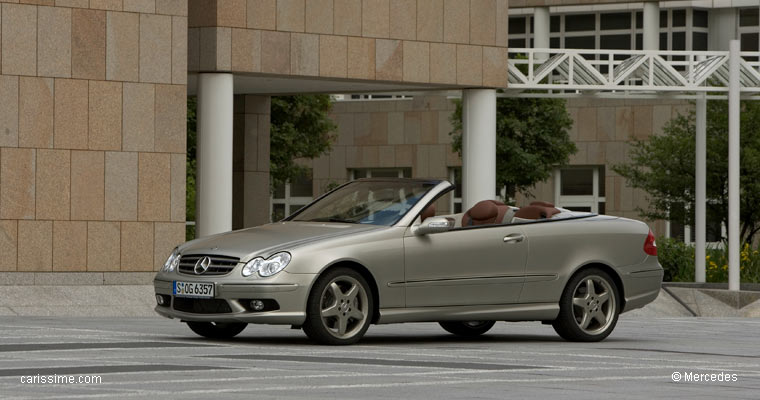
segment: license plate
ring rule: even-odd
[[[214,298],[214,283],[185,282],[181,281],[173,281],[173,294],[178,297],[210,298]]]

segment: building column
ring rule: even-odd
[[[706,200],[706,111],[707,101],[704,93],[696,99],[696,141],[695,145],[696,149],[695,160],[695,217],[694,221],[695,237],[695,282],[705,282],[706,278]]]
[[[731,40],[730,44],[729,59],[728,128],[728,232],[728,290],[740,291],[740,249],[741,245],[740,230],[740,76],[740,40]]]
[[[550,48],[550,16],[549,7],[534,7],[533,30],[534,31],[533,38],[533,48]],[[548,58],[548,54],[544,53],[539,53],[535,55],[537,61],[543,62]]]
[[[271,100],[270,96],[245,95],[236,95],[235,99],[234,134],[234,152],[233,177],[234,181],[233,192],[233,229],[238,229],[256,226],[268,223],[270,219],[270,131]]]
[[[643,3],[643,50],[659,50],[660,17],[660,12],[659,1],[649,1]]]
[[[462,172],[463,190],[462,197],[463,209],[467,210],[479,201],[487,199],[495,199],[496,171],[496,91],[492,89],[463,89],[462,94],[462,155],[463,161]]]
[[[196,236],[200,237],[228,231],[232,229],[233,131],[233,75],[228,73],[200,73],[198,77],[197,130],[197,179]]]

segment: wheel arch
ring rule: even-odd
[[[343,267],[351,269],[359,273],[366,281],[370,288],[373,301],[373,316],[371,322],[374,325],[379,319],[379,292],[376,280],[369,270],[364,265],[357,261],[353,260],[340,260],[328,265],[320,271],[318,275],[313,281],[314,282],[326,273],[334,269]],[[309,291],[313,290],[313,283]]]
[[[581,266],[570,274],[566,283],[565,284],[565,289],[572,278],[583,271],[594,268],[600,269],[608,274],[613,280],[619,291],[620,310],[622,311],[625,307],[625,288],[621,277],[616,270],[607,264],[600,262],[591,262]]]

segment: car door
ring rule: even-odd
[[[475,305],[514,303],[518,301],[524,280],[526,262],[528,251],[528,241],[519,226],[501,225],[458,228],[445,232],[416,236],[408,229],[404,239],[406,303],[408,307]]]

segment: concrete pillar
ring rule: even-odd
[[[197,179],[196,236],[200,237],[231,230],[232,225],[233,137],[233,75],[228,73],[203,73],[198,75],[197,138]]]
[[[496,91],[492,89],[466,89],[461,92],[463,105],[462,116],[463,129],[462,150],[463,165],[462,170],[463,191],[462,195],[463,209],[468,209],[480,200],[495,199],[496,168]]]
[[[233,189],[233,229],[238,229],[261,225],[270,222],[270,116],[271,101],[269,96],[237,95],[235,99],[234,153],[235,155],[233,169],[234,184]]]
[[[649,1],[643,3],[643,50],[659,50],[660,15],[659,1]]]
[[[728,142],[728,200],[729,204],[728,211],[728,255],[729,261],[728,270],[729,274],[728,281],[729,290],[740,290],[740,249],[741,245],[740,230],[740,84],[739,80],[740,66],[740,40],[730,40],[729,75],[728,114],[729,123]]]
[[[533,35],[534,43],[533,48],[550,48],[550,16],[549,7],[536,7],[534,10],[533,26],[534,36]],[[537,53],[535,56],[537,61],[544,61],[548,58],[548,54],[544,53]]]
[[[694,221],[695,229],[695,282],[705,282],[706,276],[706,205],[706,113],[707,100],[703,93],[696,101],[696,127],[695,182],[695,217]]]

